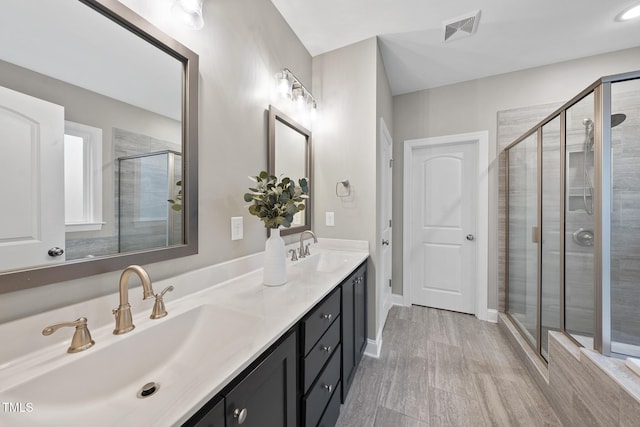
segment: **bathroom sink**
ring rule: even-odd
[[[131,332],[125,335],[113,336],[104,335],[100,341],[95,335],[96,345],[89,350],[59,358],[61,363],[42,373],[0,390],[3,401],[29,403],[32,409],[29,413],[3,414],[2,418],[15,416],[15,425],[103,425],[110,425],[126,418],[127,414],[148,406],[150,400],[161,398],[166,400],[169,395],[174,399],[181,394],[179,390],[191,387],[205,368],[214,369],[222,356],[226,361],[247,345],[247,339],[237,336],[237,331],[255,329],[255,318],[235,311],[209,305],[201,305],[184,312],[153,321],[138,320],[139,325]],[[143,399],[137,396],[142,386],[150,382],[160,384],[154,394]],[[234,323],[233,331],[227,327],[230,323]],[[225,352],[218,351],[224,346]]]
[[[361,254],[347,252],[335,251],[319,251],[321,252],[316,252],[294,264],[303,269],[308,269],[315,272],[331,273],[343,268],[352,266],[357,259],[361,258]]]

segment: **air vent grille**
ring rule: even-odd
[[[480,16],[480,10],[473,13],[447,21],[443,22],[444,34],[444,41],[451,41],[474,34],[476,32]]]

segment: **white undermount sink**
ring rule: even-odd
[[[347,252],[335,251],[318,251],[296,262],[293,265],[303,269],[317,272],[330,273],[336,271],[344,266],[353,264],[354,261],[361,257],[361,255]]]
[[[246,344],[237,334],[238,330],[255,327],[251,316],[216,306],[201,305],[178,314],[169,316],[160,320],[147,321],[143,319],[140,326],[125,335],[113,336],[103,335],[101,340],[95,334],[96,346],[79,353],[57,357],[54,366],[37,366],[11,384],[0,385],[0,393],[3,401],[31,404],[32,411],[2,414],[0,421],[15,425],[111,425],[127,418],[128,413],[138,411],[150,401],[179,395],[178,390],[191,387],[197,381],[202,369],[215,369],[218,359],[231,357]],[[159,384],[157,391],[151,396],[141,399],[136,395],[142,386],[151,381]],[[117,411],[104,410],[110,407],[118,407]],[[235,324],[233,331],[225,325]],[[96,413],[102,414],[96,419]]]

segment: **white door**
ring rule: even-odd
[[[449,144],[426,146],[413,151],[411,168],[410,217],[411,237],[410,248],[410,269],[411,303],[420,305],[469,313],[475,313],[476,246],[475,241],[477,201],[476,193],[477,183],[477,145],[471,141],[462,141]]]
[[[64,254],[49,256],[49,250],[56,248],[65,249],[64,209],[64,107],[5,88],[0,86],[0,179],[2,183],[2,194],[3,206],[0,210],[0,270],[17,269],[35,265],[41,265],[64,260]]]
[[[381,207],[378,226],[380,238],[379,247],[379,257],[380,275],[378,279],[379,310],[378,315],[378,331],[383,327],[391,304],[392,255],[392,151],[393,147],[392,143],[392,139],[383,119],[381,117],[380,122],[380,165]]]

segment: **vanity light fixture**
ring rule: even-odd
[[[203,28],[204,24],[202,6],[203,8],[203,0],[176,0],[173,4],[171,10],[172,15],[180,22],[189,28],[195,30],[199,30]]]
[[[317,102],[311,93],[301,82],[288,68],[285,68],[276,74],[277,91],[280,96],[290,98],[295,103],[297,107],[301,109],[308,105],[311,120],[315,118],[317,111]]]

